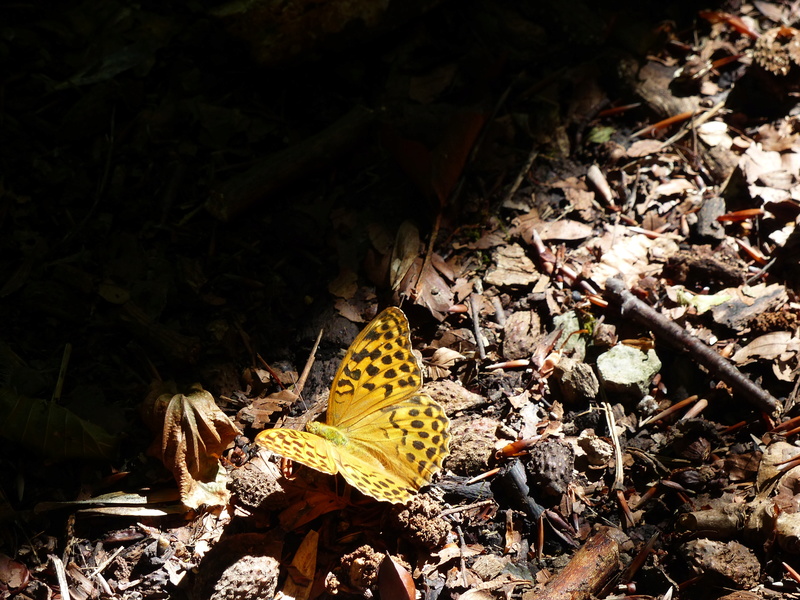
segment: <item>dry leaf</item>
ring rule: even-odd
[[[156,434],[156,438],[148,451],[150,455],[160,459],[178,481],[182,503],[196,510],[204,505],[214,506],[227,504],[230,495],[226,487],[227,475],[220,466],[219,457],[240,432],[230,420],[217,406],[212,395],[197,384],[191,386],[188,395],[177,393],[174,383],[159,382],[153,385],[142,407],[142,415],[145,422]]]
[[[438,348],[426,363],[428,367],[428,379],[435,380],[441,379],[449,375],[451,367],[457,362],[465,360],[465,357],[457,351],[447,348]]]
[[[558,221],[544,223],[536,228],[543,241],[555,240],[572,241],[585,239],[589,237],[593,234],[593,228],[587,224],[568,219],[562,219]]]
[[[652,198],[657,198],[665,196],[677,196],[681,195],[685,192],[696,191],[696,187],[690,180],[675,178],[657,186],[651,193],[649,197]]]
[[[412,288],[417,282],[424,261],[418,257],[412,265],[398,289],[398,293],[414,298],[415,304],[422,305],[429,309],[432,315],[439,320],[444,320],[448,310],[453,303],[453,295],[449,285],[441,275],[429,264],[425,266],[424,272],[418,283],[416,290]]]
[[[660,271],[661,266],[650,261],[650,255],[658,247],[660,257],[667,258],[678,250],[678,245],[674,240],[664,237],[653,240],[641,234],[631,236],[623,227],[615,227],[595,243],[604,251],[600,261],[591,266],[591,272],[590,279],[601,286],[607,278],[623,273],[627,285],[634,285],[641,276]]]
[[[342,268],[336,278],[328,284],[328,291],[333,295],[340,298],[349,299],[353,298],[358,288],[357,281],[358,277],[356,273],[350,269],[346,268]]]
[[[489,267],[484,278],[485,282],[490,285],[503,286],[526,286],[535,283],[541,276],[534,264],[526,255],[524,250],[519,244],[510,244],[494,251],[492,255],[493,264]]]
[[[418,256],[420,247],[420,240],[418,228],[408,221],[403,222],[398,230],[392,252],[390,264],[389,275],[390,286],[392,290],[396,290],[403,280],[405,276]]]
[[[736,352],[732,358],[733,362],[740,365],[752,362],[758,359],[773,360],[786,352],[796,352],[800,347],[800,342],[794,338],[791,332],[783,331],[777,331],[760,336]]]
[[[5,554],[0,554],[0,585],[2,585],[4,597],[9,597],[24,589],[29,583],[31,574],[27,567],[20,562],[15,561]]]
[[[316,561],[319,533],[311,529],[306,535],[297,550],[291,564],[288,568],[288,574],[282,590],[283,597],[287,599],[305,600],[309,597],[314,578],[316,567]]]
[[[404,567],[396,562],[387,554],[381,563],[378,575],[378,585],[379,597],[383,600],[415,600],[416,596],[416,590],[412,576]]]

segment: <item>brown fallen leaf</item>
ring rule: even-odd
[[[412,264],[405,277],[396,291],[400,295],[414,298],[414,303],[426,307],[434,317],[441,321],[447,316],[447,311],[453,303],[453,295],[449,284],[435,268],[430,263],[425,265],[421,258],[417,258]],[[421,269],[425,268],[420,278],[419,274]],[[418,282],[418,288],[414,287]]]
[[[773,360],[785,353],[789,353],[796,354],[800,348],[800,340],[795,339],[791,332],[785,331],[776,331],[758,337],[735,353],[732,358],[733,362],[739,365],[747,364],[759,359],[766,360]]]
[[[157,382],[151,386],[151,390],[141,408],[143,420],[157,436],[147,453],[160,459],[172,473],[179,485],[181,500],[188,507],[197,509],[204,505],[209,506],[226,505],[230,496],[226,487],[227,475],[220,466],[219,457],[240,432],[227,416],[218,408],[212,395],[197,384],[191,385],[188,394],[178,393],[174,383]]]
[[[450,370],[457,362],[465,360],[465,356],[454,350],[447,348],[438,348],[429,360],[424,361],[428,368],[428,380],[435,380],[442,379],[450,374]]]
[[[413,579],[409,571],[400,564],[393,560],[391,556],[387,554],[379,567],[378,580],[379,597],[383,600],[415,600],[417,591]]]
[[[319,534],[314,530],[310,530],[303,539],[288,569],[288,574],[282,590],[284,598],[292,598],[296,600],[307,600],[310,594],[316,568],[316,563]]]
[[[420,249],[420,241],[419,232],[416,226],[409,221],[405,221],[401,225],[397,233],[391,256],[389,277],[391,290],[394,290],[398,288],[410,268],[419,255]]]

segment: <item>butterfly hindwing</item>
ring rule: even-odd
[[[398,478],[411,487],[418,488],[430,481],[435,473],[441,469],[443,459],[449,454],[450,435],[448,418],[440,406],[425,394],[415,394],[402,402],[382,409],[368,415],[359,422],[359,428],[344,431],[352,445],[363,448],[375,455],[380,454],[379,460]]]
[[[307,432],[290,429],[279,428],[261,431],[255,438],[256,443],[278,455],[325,473],[334,474],[338,471],[337,461],[334,455],[335,450],[329,441]]]

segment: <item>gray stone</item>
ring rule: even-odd
[[[613,394],[617,400],[631,399],[639,400],[645,396],[652,378],[658,373],[662,365],[654,350],[649,350],[646,354],[640,350],[623,344],[619,344],[598,357],[597,362],[598,373],[608,394]]]

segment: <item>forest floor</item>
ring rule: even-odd
[[[0,25],[0,233],[0,598],[268,598],[272,597],[491,598],[800,598],[800,364],[800,35],[798,2],[648,3],[620,1],[605,9],[581,0],[537,3],[415,0],[378,11],[374,2],[285,2],[279,15],[266,3],[82,1],[13,4]],[[417,392],[420,373],[430,404],[409,463],[443,462],[440,472],[415,480],[408,502],[383,502],[377,477],[396,487],[409,472],[400,455],[372,474],[352,448],[297,432],[254,438],[263,429],[298,430],[324,412],[333,381],[331,420],[376,448],[386,427],[417,414],[403,403]],[[386,406],[378,403],[362,376],[385,358]],[[387,354],[371,342],[386,331],[410,351]],[[342,475],[325,474],[297,464],[303,453],[322,472],[329,456]],[[444,421],[451,441],[424,448]],[[293,467],[262,447],[296,458]]]

